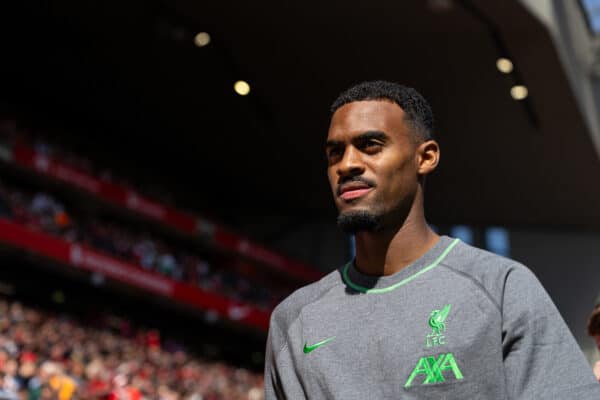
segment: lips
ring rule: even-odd
[[[340,185],[338,189],[338,194],[342,199],[347,200],[353,200],[361,197],[365,195],[373,189],[372,186],[364,182],[350,182]]]

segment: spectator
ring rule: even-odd
[[[600,303],[595,306],[595,307],[590,316],[587,327],[588,335],[594,339],[597,349],[600,350]],[[593,367],[593,371],[597,379],[600,381],[600,361],[597,361]]]
[[[26,398],[33,400],[70,400],[75,398],[129,400],[156,399],[186,400],[190,399],[219,400],[253,399],[258,400],[262,399],[262,375],[228,365],[222,362],[212,363],[187,352],[178,344],[163,345],[160,332],[156,330],[135,330],[129,321],[112,317],[104,319],[105,323],[99,329],[81,325],[77,319],[66,315],[56,316],[41,310],[36,310],[0,298],[0,400]],[[124,322],[129,336],[116,332]]]
[[[6,377],[5,373],[1,372],[0,373],[0,400],[19,400],[18,392],[11,387],[13,385],[6,385],[5,380],[6,382]]]

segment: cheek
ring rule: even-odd
[[[334,202],[338,203],[339,199],[337,196],[337,187],[338,181],[337,174],[329,169],[328,169],[327,173],[328,177],[328,181],[330,186],[331,193],[333,197]]]
[[[380,192],[380,198],[377,200],[384,209],[388,211],[406,207],[414,198],[418,184],[415,171],[413,167],[406,162],[399,166],[396,163],[396,167],[385,171],[380,177],[386,182],[384,190]]]
[[[417,184],[417,176],[416,169],[411,160],[405,160],[396,162],[394,168],[389,168],[385,173],[385,178],[389,184],[388,190],[393,196],[397,196],[400,194],[405,195],[414,191]]]
[[[336,189],[334,189],[337,184],[335,173],[331,168],[328,168],[327,173],[328,181],[333,192],[334,190]]]

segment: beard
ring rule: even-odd
[[[368,232],[375,232],[381,229],[382,215],[377,214],[366,210],[359,210],[346,213],[339,213],[337,220],[337,224],[345,233],[354,234],[361,231]]]

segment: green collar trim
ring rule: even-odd
[[[346,284],[356,291],[362,292],[368,294],[383,294],[392,291],[405,284],[417,278],[417,277],[434,268],[440,263],[455,246],[459,241],[459,239],[455,239],[442,253],[433,263],[422,269],[410,276],[392,285],[385,288],[367,288],[354,283],[349,279],[348,270],[350,266],[350,263],[346,264],[343,270],[343,278]]]

